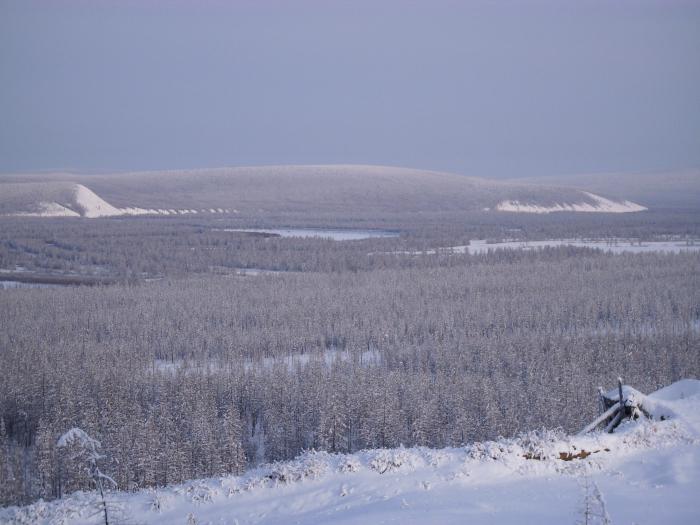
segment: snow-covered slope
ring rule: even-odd
[[[122,215],[127,214],[140,214],[147,211],[138,209],[124,210],[114,207],[85,186],[81,184],[66,182],[54,183],[29,183],[7,184],[0,185],[5,215],[43,217],[86,217],[91,218]]]
[[[264,466],[243,475],[193,481],[179,486],[128,493],[115,492],[108,495],[113,519],[131,523],[169,523],[289,524],[360,524],[373,523],[436,524],[557,524],[571,523],[697,524],[700,511],[700,380],[684,380],[647,397],[635,393],[664,414],[673,414],[672,419],[623,423],[615,434],[594,434],[573,437],[554,432],[528,433],[515,438],[450,449],[434,450],[423,448],[368,451],[345,456],[310,452],[293,461]],[[78,493],[56,502],[39,502],[23,508],[11,508],[0,511],[1,523],[98,523],[96,493]]]
[[[40,201],[36,204],[35,211],[20,211],[7,215],[37,217],[80,217],[81,214],[67,207],[55,202],[50,202]]]
[[[590,198],[592,202],[580,202],[557,204],[547,206],[534,204],[522,203],[516,200],[503,201],[496,205],[496,210],[501,211],[527,213],[547,213],[567,211],[569,212],[608,213],[626,213],[644,211],[648,209],[645,207],[627,200],[615,201],[584,191],[582,193]]]
[[[74,189],[75,193],[74,199],[76,208],[80,210],[82,216],[90,218],[120,215],[125,213],[105,201],[88,188],[80,184],[76,184]]]
[[[231,213],[229,209],[150,209],[135,207],[127,207],[119,208],[112,205],[89,188],[82,184],[67,182],[33,182],[29,183],[20,183],[0,184],[0,215],[4,215],[24,217],[79,217],[92,218],[137,215],[181,215],[202,213],[206,214]]]

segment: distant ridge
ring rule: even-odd
[[[361,165],[311,165],[307,166],[269,166],[90,175],[62,173],[5,176],[0,183],[0,214],[20,216],[83,217],[92,218],[125,215],[174,215],[202,213],[245,213],[249,214],[284,213],[305,214],[316,213],[359,217],[387,213],[394,214],[435,213],[460,211],[533,213],[576,212],[624,213],[644,211],[645,207],[625,199],[614,199],[568,187],[499,181],[417,169]]]

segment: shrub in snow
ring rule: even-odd
[[[531,431],[519,434],[515,439],[515,444],[522,449],[522,456],[528,459],[543,459],[557,457],[564,448],[569,449],[568,440],[566,434],[560,429],[555,430],[541,429],[542,430]]]
[[[381,449],[376,451],[368,466],[373,470],[382,474],[399,468],[406,464],[412,464],[415,457],[411,451],[402,448],[400,449]]]
[[[328,469],[330,455],[324,452],[311,451],[304,454],[294,461],[288,462],[278,462],[271,465],[270,470],[266,477],[274,482],[285,483],[301,480],[307,478],[315,479],[325,473]]]
[[[358,471],[361,465],[357,458],[354,456],[345,456],[340,464],[338,468],[339,471],[345,473],[349,473]]]
[[[175,488],[175,493],[184,494],[189,501],[197,503],[207,503],[213,501],[214,497],[219,494],[219,490],[204,481],[195,481],[187,484],[187,485]]]
[[[500,441],[476,442],[467,448],[467,458],[471,460],[481,461],[486,460],[498,460],[509,453],[509,443],[505,440],[498,440]]]

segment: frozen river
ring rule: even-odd
[[[653,241],[643,242],[627,240],[611,239],[595,239],[591,240],[577,239],[560,239],[556,240],[526,241],[510,241],[489,243],[485,240],[473,240],[467,245],[463,245],[431,249],[424,252],[399,252],[405,254],[418,255],[422,253],[431,254],[439,253],[444,254],[482,254],[492,250],[506,249],[525,250],[533,250],[542,248],[567,246],[599,249],[606,252],[618,254],[623,253],[675,253],[700,251],[700,241]]]
[[[385,230],[340,229],[295,228],[288,229],[225,229],[221,231],[231,232],[264,234],[285,237],[310,238],[322,238],[340,241],[369,239],[370,238],[387,238],[400,236],[397,232]]]

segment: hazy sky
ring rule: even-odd
[[[700,2],[648,1],[459,2],[434,0],[418,2],[392,0],[179,2],[131,1],[0,1],[0,171],[49,169],[116,170],[294,163],[370,163],[429,168],[481,176],[546,175],[596,171],[673,169],[700,165]]]

